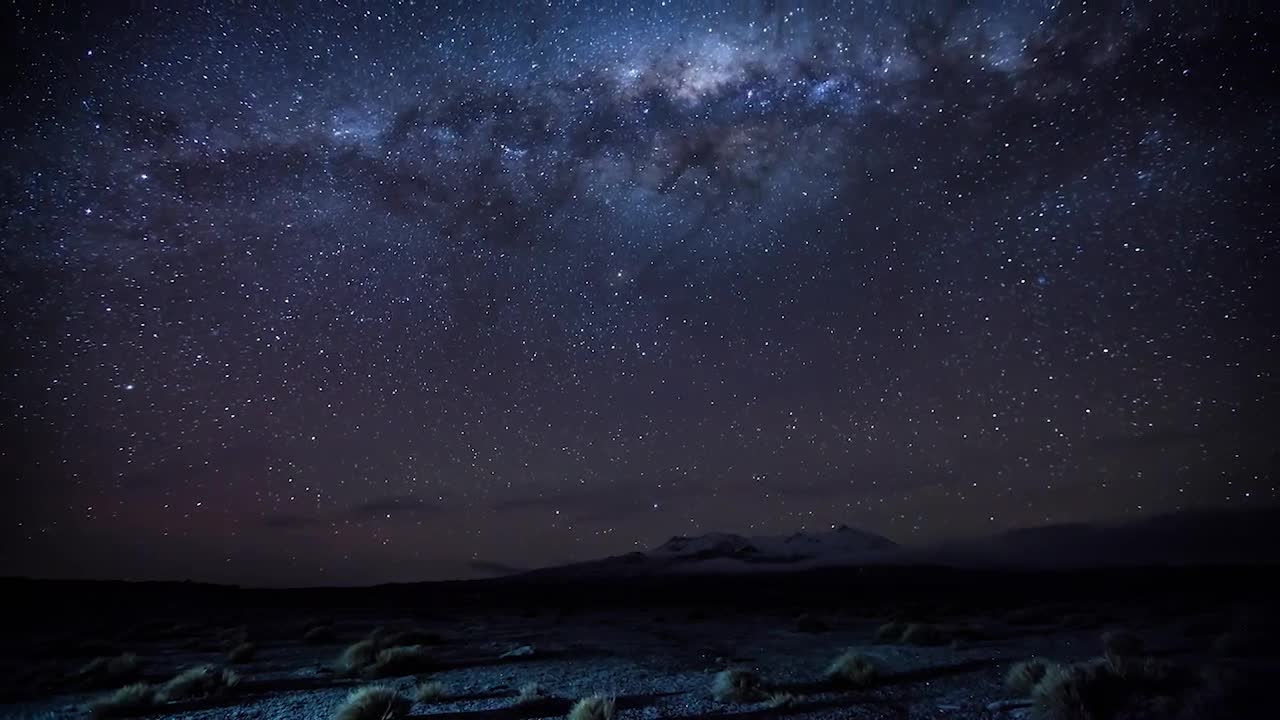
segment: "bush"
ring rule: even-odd
[[[411,675],[431,670],[435,664],[432,655],[424,648],[420,646],[407,646],[405,647],[390,647],[379,652],[374,662],[366,667],[362,671],[367,677],[382,678]]]
[[[316,626],[307,630],[302,637],[302,641],[307,644],[326,644],[336,641],[336,634],[333,628],[328,626]]]
[[[447,698],[450,693],[446,685],[440,682],[431,681],[422,683],[416,688],[415,698],[418,702],[425,703],[430,703],[439,702]]]
[[[535,682],[530,682],[521,686],[515,702],[519,706],[525,706],[543,702],[550,699],[551,695],[539,684]]]
[[[135,679],[140,675],[141,665],[137,655],[130,653],[110,657],[98,657],[85,664],[76,674],[76,678],[85,686],[94,688],[118,685]]]
[[[232,649],[228,654],[228,658],[229,662],[238,664],[251,661],[256,654],[256,647],[253,643],[247,642],[243,642]]]
[[[137,683],[120,688],[108,695],[92,702],[88,707],[91,717],[100,719],[117,718],[143,714],[152,710],[157,704],[157,692],[154,686],[144,683]]]
[[[1044,660],[1040,659],[1032,659],[1016,663],[1010,668],[1005,678],[1005,685],[1007,689],[1021,697],[1029,697],[1036,686],[1042,681],[1052,665]]]
[[[569,720],[613,720],[615,713],[615,698],[597,694],[579,700],[573,707],[568,716]]]
[[[1143,654],[1145,645],[1141,637],[1127,630],[1120,629],[1108,631],[1103,634],[1102,639],[1104,654],[1109,657],[1133,657]]]
[[[368,638],[357,642],[347,647],[340,656],[337,662],[338,669],[347,674],[356,674],[376,661],[379,650],[378,644],[372,639]]]
[[[206,665],[189,668],[162,685],[157,694],[157,700],[164,702],[212,696],[234,687],[239,683],[240,679],[237,674],[229,670],[221,670],[211,665]]]
[[[779,709],[793,706],[798,702],[799,698],[793,694],[788,692],[774,692],[767,697],[766,702],[769,708],[775,709]]]
[[[353,690],[335,713],[334,720],[395,720],[407,716],[411,707],[409,700],[400,695],[392,688],[380,686],[367,686]]]
[[[876,642],[885,643],[893,643],[899,641],[908,627],[905,623],[896,621],[881,625],[877,630],[875,637]]]
[[[879,668],[871,658],[853,649],[849,649],[841,655],[828,667],[826,674],[829,679],[841,685],[860,688],[869,686],[877,680],[880,676]]]
[[[764,697],[763,683],[757,674],[748,670],[739,668],[722,670],[714,677],[711,690],[714,700],[725,703],[746,703],[758,701]]]
[[[917,623],[911,623],[903,632],[900,639],[902,643],[921,646],[937,646],[946,644],[950,638],[944,630],[936,625]]]

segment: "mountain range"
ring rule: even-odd
[[[783,536],[750,536],[717,532],[694,536],[675,536],[651,550],[525,572],[530,576],[626,576],[796,571],[826,567],[878,565],[938,565],[956,567],[1056,569],[1142,565],[1241,564],[1280,563],[1280,507],[1254,510],[1208,510],[1153,516],[1116,524],[1061,524],[1013,530],[987,536],[915,546],[902,545],[882,535],[841,525],[828,531],[800,532]]]

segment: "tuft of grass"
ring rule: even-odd
[[[415,691],[415,700],[422,703],[433,703],[443,701],[451,694],[447,686],[441,682],[435,681],[428,681],[420,684]]]
[[[382,686],[365,686],[352,691],[334,714],[333,720],[397,720],[408,715],[411,705],[410,701],[396,692],[393,688]]]
[[[766,699],[767,706],[772,709],[778,709],[790,707],[794,705],[798,702],[799,698],[795,695],[789,692],[773,692]]]
[[[724,703],[746,703],[759,701],[765,696],[763,683],[758,675],[752,671],[740,668],[730,668],[717,673],[713,680],[711,689],[712,695],[717,701]]]
[[[1035,688],[1044,678],[1053,665],[1042,659],[1034,658],[1016,663],[1010,668],[1005,677],[1005,685],[1008,690],[1021,697],[1029,697]]]
[[[1102,643],[1105,656],[1109,657],[1131,658],[1142,654],[1145,648],[1145,644],[1140,636],[1130,631],[1122,629],[1106,631],[1102,636]]]
[[[122,687],[109,694],[90,703],[88,709],[91,717],[102,720],[144,714],[157,706],[157,689],[152,685],[145,683],[137,683]]]
[[[165,683],[157,692],[157,700],[164,702],[197,698],[215,695],[238,685],[240,678],[235,672],[210,665],[203,665],[190,668],[180,673]]]
[[[519,706],[525,706],[546,701],[552,696],[538,683],[534,682],[528,682],[521,686],[515,702]]]
[[[237,664],[244,663],[251,661],[256,654],[257,648],[253,643],[247,642],[243,642],[233,648],[228,654],[228,658],[229,662]]]
[[[828,631],[830,628],[827,622],[820,617],[808,614],[803,614],[795,619],[795,627],[797,631],[808,633],[819,633]]]
[[[615,713],[615,697],[596,694],[579,700],[572,708],[568,715],[568,720],[613,720]]]
[[[336,634],[331,626],[316,626],[310,628],[302,635],[302,643],[317,645],[331,643],[336,640]]]
[[[1045,720],[1093,720],[1112,716],[1124,702],[1123,685],[1104,663],[1090,662],[1050,667],[1040,682],[1034,686],[1031,698],[1037,715]]]
[[[877,665],[871,658],[855,649],[849,649],[839,656],[826,670],[826,676],[832,681],[842,685],[859,688],[868,686],[875,682],[880,676],[880,671]]]
[[[337,668],[342,672],[348,674],[354,674],[373,664],[377,658],[379,650],[378,644],[372,638],[366,638],[355,643],[344,649],[337,662]]]
[[[421,646],[402,646],[385,648],[378,653],[374,662],[362,669],[362,673],[372,678],[384,678],[417,674],[431,670],[435,664],[434,659],[429,651]]]
[[[950,641],[949,635],[938,625],[922,623],[913,623],[908,625],[901,635],[900,642],[907,644],[921,646],[938,646],[946,644]]]
[[[1159,659],[1115,656],[1124,660],[1118,665],[1109,658],[1063,666],[1053,665],[1048,668],[1043,679],[1033,688],[1031,698],[1038,717],[1048,720],[1095,720],[1118,717],[1175,717],[1194,700],[1197,693],[1203,691],[1205,683],[1194,675]]]
[[[875,636],[876,642],[883,643],[894,643],[900,641],[908,626],[904,622],[895,621],[881,625],[877,630]]]
[[[443,640],[439,635],[418,629],[411,629],[386,635],[382,639],[380,644],[384,647],[427,645],[439,644]]]
[[[1061,617],[1066,614],[1061,607],[1053,605],[1043,605],[1015,609],[1007,613],[1004,618],[1007,623],[1018,625],[1043,625],[1057,623]]]
[[[128,653],[111,657],[98,657],[88,662],[77,672],[76,676],[81,682],[90,687],[101,687],[121,684],[135,679],[140,675],[141,665],[137,654]]]

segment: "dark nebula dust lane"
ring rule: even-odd
[[[1279,13],[1128,2],[697,2],[407,2],[272,8],[236,3],[148,8],[122,3],[7,8],[16,72],[3,93],[2,231],[4,509],[0,574],[185,578],[274,583],[350,583],[469,576],[494,563],[527,567],[625,552],[682,532],[785,532],[849,523],[908,544],[1054,522],[1091,522],[1202,507],[1266,505],[1277,501],[1277,256],[1275,204]]]

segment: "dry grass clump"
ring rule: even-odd
[[[1181,716],[1204,694],[1208,684],[1191,673],[1159,659],[1127,657],[1118,665],[1110,659],[1101,659],[1069,665],[1051,665],[1033,689],[1031,696],[1037,716],[1046,720],[1095,720],[1119,717],[1164,718]]]
[[[809,614],[802,614],[795,619],[795,629],[800,632],[811,633],[819,633],[828,631],[831,628],[823,618]]]
[[[345,674],[356,674],[376,661],[380,648],[373,638],[366,638],[351,645],[344,649],[337,662],[337,669]]]
[[[572,708],[568,715],[568,720],[613,720],[615,713],[615,697],[596,694],[579,700]]]
[[[416,688],[415,695],[416,701],[423,703],[432,703],[439,702],[445,699],[449,696],[450,692],[448,688],[444,683],[436,681],[427,681],[422,683]]]
[[[95,688],[117,685],[136,679],[139,675],[141,670],[141,664],[136,654],[128,653],[111,657],[99,657],[90,661],[80,668],[75,677],[81,683],[86,686]]]
[[[256,646],[252,643],[248,642],[243,642],[233,648],[228,654],[228,658],[229,662],[238,664],[251,661],[256,654],[257,650]]]
[[[437,634],[418,629],[411,629],[383,635],[380,644],[384,647],[426,645],[439,644],[444,639]]]
[[[713,680],[711,691],[715,700],[724,703],[747,703],[759,701],[765,697],[763,682],[757,674],[749,670],[740,668],[730,668],[717,673]]]
[[[382,686],[365,686],[352,691],[333,716],[333,720],[395,720],[407,716],[411,707],[410,701],[391,688]]]
[[[899,641],[905,644],[924,646],[936,646],[943,645],[950,641],[951,637],[941,626],[923,623],[912,623],[906,627],[901,636]]]
[[[435,664],[433,656],[427,649],[420,646],[401,646],[385,648],[378,653],[373,663],[363,668],[361,672],[367,677],[382,678],[411,675],[431,670]]]
[[[308,644],[314,645],[332,643],[336,640],[336,634],[334,630],[331,626],[319,625],[321,626],[314,626],[306,630],[302,637],[302,642]]]
[[[876,642],[883,643],[891,643],[898,642],[908,627],[907,624],[899,621],[894,621],[882,625],[878,628],[875,636]]]
[[[157,694],[155,686],[145,683],[136,683],[119,688],[107,696],[98,699],[89,704],[88,709],[91,717],[98,719],[119,718],[142,714],[152,710],[157,704]]]
[[[528,682],[521,686],[515,702],[516,706],[526,706],[547,701],[552,697],[539,683],[533,682]]]
[[[1044,677],[1035,685],[1031,696],[1036,713],[1045,720],[1093,720],[1112,716],[1124,702],[1123,686],[1119,679],[1105,664],[1094,662],[1049,667]]]
[[[876,681],[880,676],[880,670],[874,660],[855,649],[849,649],[837,658],[826,670],[826,675],[830,680],[839,684],[851,687],[867,687]]]
[[[212,696],[234,687],[241,681],[239,675],[232,671],[218,668],[211,665],[191,667],[180,673],[160,687],[156,695],[157,701],[166,702]]]
[[[799,700],[799,697],[789,692],[773,692],[767,697],[765,702],[770,709],[780,709],[790,707],[796,704]]]
[[[1050,669],[1054,665],[1042,659],[1034,658],[1029,660],[1018,662],[1011,667],[1005,677],[1005,685],[1007,689],[1021,697],[1029,697],[1034,689],[1044,678]]]
[[[1141,637],[1130,631],[1122,629],[1106,631],[1102,636],[1102,641],[1105,657],[1114,657],[1131,658],[1142,654],[1145,648],[1145,644]]]

